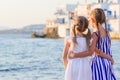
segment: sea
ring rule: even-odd
[[[64,44],[64,40],[62,39],[57,39],[39,38],[31,38],[31,35],[27,34],[0,34],[0,80],[64,80],[65,69],[64,69],[62,61],[62,53]],[[117,80],[120,80],[120,40],[112,40],[112,46],[111,46],[113,57],[115,61],[115,63],[113,66],[114,72],[117,78]]]

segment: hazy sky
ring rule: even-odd
[[[82,3],[84,3],[85,0],[0,0],[0,29],[4,28],[13,27],[20,27],[31,24],[36,24],[45,23],[46,20],[53,17],[55,15],[53,15],[55,11],[57,6],[61,4],[73,3],[72,4],[79,2]],[[88,0],[88,3],[91,2],[95,1],[93,0]]]

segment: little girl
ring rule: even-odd
[[[63,54],[63,60],[64,66],[66,69],[65,76],[65,80],[92,80],[92,73],[90,61],[90,57],[78,58],[68,60],[67,57],[67,56],[69,52],[69,51],[73,51],[75,53],[83,52],[89,49],[89,45],[91,37],[91,33],[89,29],[88,28],[88,21],[85,17],[81,16],[80,16],[77,18],[76,19],[74,23],[74,26],[72,30],[73,32],[70,38],[68,38],[65,40],[65,44]],[[87,31],[89,32],[87,34],[83,34]]]
[[[92,39],[92,44],[90,48],[90,51],[77,54],[71,52],[69,56],[71,58],[75,58],[86,57],[84,56],[94,54],[92,53],[96,51],[97,54],[95,56],[92,62],[92,67],[91,65],[92,71],[92,80],[116,80],[116,78],[113,72],[112,65],[114,62],[112,58],[111,50],[110,48],[111,44],[111,40],[108,32],[106,26],[106,19],[105,14],[103,10],[99,8],[97,8],[93,10],[92,11],[90,15],[91,20],[90,18],[90,20],[93,28],[95,31],[95,33],[94,31],[92,37],[93,41]],[[105,24],[105,26],[102,25]]]

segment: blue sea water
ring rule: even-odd
[[[29,37],[31,36],[27,35],[24,35],[10,34],[8,35],[0,35],[0,80],[64,80],[64,74],[65,70],[62,63],[61,58],[63,48],[64,44],[63,40],[61,39],[46,39],[40,38],[34,39]],[[112,49],[114,60],[115,58],[115,63],[113,67],[114,67],[114,71],[118,80],[120,80],[120,45],[120,41],[116,40],[113,40],[112,43]]]

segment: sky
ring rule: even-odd
[[[45,23],[47,19],[52,19],[54,16],[54,14],[58,6],[62,4],[76,4],[77,2],[81,3],[85,3],[85,0],[4,0],[0,0],[0,29],[15,28],[19,28],[23,27],[27,25],[34,24],[38,24]],[[95,0],[86,0],[89,3],[93,2]]]

